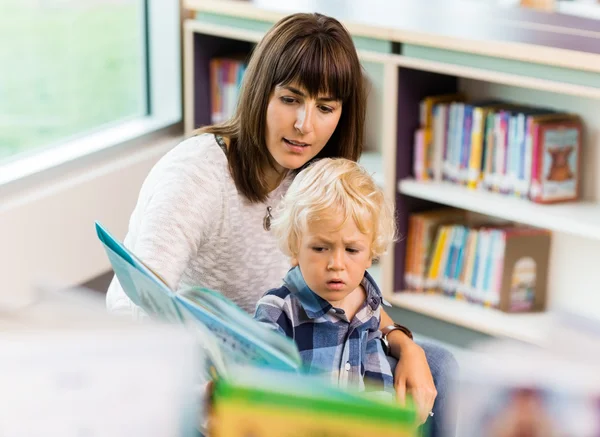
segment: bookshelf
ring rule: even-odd
[[[500,336],[535,345],[542,346],[546,344],[546,334],[551,320],[549,315],[545,313],[507,314],[497,310],[481,307],[441,295],[416,293],[397,293],[388,298],[390,303],[398,307],[431,317],[492,336]]]
[[[335,2],[256,0],[183,0],[192,17],[184,22],[184,116],[186,133],[211,121],[207,62],[211,57],[250,52],[253,46],[273,23],[287,14],[300,11],[320,12],[340,19],[350,30],[371,86],[367,126],[367,150],[361,160],[389,196],[395,197],[400,235],[406,235],[409,214],[445,205],[552,230],[553,238],[550,256],[549,306],[564,308],[597,318],[600,299],[589,284],[600,284],[600,271],[593,262],[600,250],[600,173],[600,82],[600,34],[598,22],[588,18],[518,9],[507,9],[465,0],[431,0],[426,6],[417,0],[399,2],[347,0],[344,8],[335,8]],[[471,190],[445,183],[419,182],[412,179],[413,135],[418,125],[418,103],[425,96],[462,90],[472,98],[501,98],[525,104],[537,104],[580,114],[586,127],[583,148],[583,201],[556,205],[540,205],[488,192]],[[549,314],[507,314],[436,295],[404,293],[403,277],[406,242],[402,237],[375,268],[382,290],[393,306],[482,333],[541,344]]]
[[[600,205],[594,202],[586,201],[549,205],[543,205],[530,202],[526,200],[481,190],[471,190],[448,182],[418,181],[410,179],[403,179],[398,184],[398,191],[404,195],[426,200],[502,219],[543,228],[558,232],[596,240],[600,240]]]

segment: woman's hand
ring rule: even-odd
[[[411,396],[415,404],[416,409],[419,422],[423,423],[428,419],[429,414],[432,410],[437,393],[425,353],[421,347],[415,343],[401,331],[392,331],[387,337],[393,352],[395,350],[399,352],[398,363],[394,372],[394,384],[396,391],[398,400],[401,404],[405,403],[407,394]]]

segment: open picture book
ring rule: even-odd
[[[199,339],[206,356],[208,378],[213,379],[230,375],[233,367],[247,365],[282,371],[299,371],[302,363],[297,347],[291,340],[262,325],[236,305],[216,291],[198,287],[191,287],[175,291],[170,289],[164,281],[103,227],[100,223],[95,222],[96,232],[104,247],[110,262],[122,288],[132,302],[140,307],[152,318],[172,323],[181,323],[187,325]]]

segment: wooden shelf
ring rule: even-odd
[[[405,292],[398,292],[385,298],[394,306],[422,314],[492,336],[505,337],[540,346],[545,344],[551,316],[547,313],[508,314],[501,311],[472,304],[442,295]]]
[[[582,237],[588,239],[600,240],[600,204],[591,202],[574,202],[552,205],[542,205],[533,203],[526,200],[491,192],[480,190],[472,190],[447,182],[418,181],[406,179],[399,182],[398,189],[402,194],[507,220]]]

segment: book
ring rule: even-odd
[[[411,215],[409,222],[408,238],[411,244],[407,245],[408,253],[405,262],[405,280],[407,288],[414,291],[424,291],[432,286],[428,282],[428,270],[436,248],[434,238],[439,227],[445,224],[454,222],[464,219],[466,211],[453,208],[442,208],[441,210],[429,211]]]
[[[297,347],[293,341],[261,324],[228,299],[215,291],[199,287],[190,287],[174,291],[170,289],[162,279],[105,229],[100,223],[96,222],[95,226],[98,237],[102,243],[115,273],[125,293],[152,318],[166,322],[184,324],[193,331],[203,348],[207,357],[204,374],[207,379],[216,379],[230,377],[237,367],[247,365],[285,371],[296,372],[301,371],[302,363]]]
[[[209,434],[214,437],[241,437],[250,436],[265,437],[320,436],[336,436],[359,437],[369,435],[375,435],[379,437],[417,437],[416,422],[416,413],[413,407],[401,407],[396,403],[384,402],[368,397],[363,393],[354,393],[329,386],[322,378],[317,376],[276,372],[265,374],[264,370],[245,368],[230,379],[217,382],[214,389],[209,425]]]
[[[246,55],[234,55],[226,57],[218,57],[210,59],[209,64],[210,97],[211,101],[211,123],[216,124],[226,121],[233,116],[236,108],[242,82],[246,67]]]
[[[448,94],[425,97],[419,104],[419,116],[420,134],[415,136],[415,150],[420,151],[419,155],[415,154],[414,159],[419,161],[414,165],[420,169],[419,173],[415,173],[415,178],[422,180],[434,179],[435,180],[441,180],[443,159],[445,146],[445,113],[440,113],[435,106],[449,104],[452,102],[463,101],[466,97],[461,93]]]
[[[538,203],[550,203],[577,200],[580,194],[580,167],[583,127],[579,116],[567,114],[557,114],[553,116],[533,118],[531,122],[533,156],[530,195],[531,200]]]

